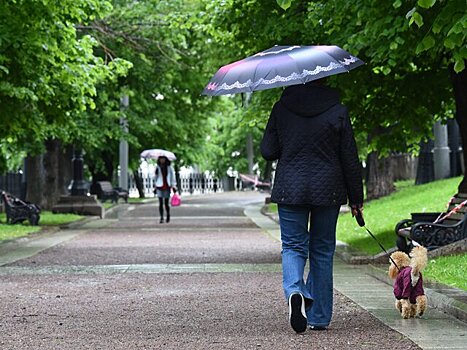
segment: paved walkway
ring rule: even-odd
[[[336,258],[335,271],[335,310],[332,324],[327,331],[296,335],[287,324],[287,308],[281,291],[280,250],[277,224],[258,213],[265,195],[252,192],[186,197],[181,207],[173,208],[171,224],[158,224],[155,204],[135,205],[122,205],[104,220],[89,220],[79,227],[0,245],[0,349],[420,349],[465,349],[466,324],[431,308],[422,319],[402,320],[393,309],[392,289],[387,285],[368,275],[364,267],[349,266]]]

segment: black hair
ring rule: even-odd
[[[165,156],[160,156],[159,158],[158,156],[157,163],[159,166],[170,166],[171,164],[170,160]],[[165,158],[165,164],[163,165],[160,163],[160,159],[162,158]]]

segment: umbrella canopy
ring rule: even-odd
[[[150,150],[145,150],[139,155],[143,158],[148,159],[157,159],[160,157],[164,156],[168,158],[168,160],[173,161],[171,160],[176,160],[176,158],[175,154],[169,151],[161,149],[148,149]]]
[[[283,86],[302,84],[328,76],[345,72],[364,64],[364,62],[337,46],[274,46],[274,47],[241,60],[224,66],[219,69],[204,89],[202,94],[213,96],[261,90]]]

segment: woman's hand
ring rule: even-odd
[[[365,222],[363,216],[363,205],[353,205],[351,206],[352,210],[352,216],[355,217],[357,222],[360,227],[364,227],[365,226]]]
[[[358,215],[358,212],[359,210],[363,218],[363,205],[351,205],[351,208],[352,216],[355,217]]]

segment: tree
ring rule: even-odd
[[[71,144],[78,139],[83,132],[80,128],[84,126],[84,131],[95,125],[87,112],[95,107],[94,99],[96,94],[97,85],[115,80],[117,76],[125,74],[129,67],[130,63],[116,59],[109,63],[94,55],[93,50],[97,43],[92,36],[77,36],[75,23],[85,23],[103,14],[110,9],[110,3],[95,0],[59,1],[32,1],[19,0],[0,3],[0,119],[2,127],[0,131],[0,139],[7,140],[10,147],[9,152],[24,151],[33,156],[45,150],[55,153],[55,149],[61,142]],[[58,158],[54,156],[46,159],[46,169],[56,169],[46,173],[45,178],[37,178],[36,192],[31,194],[34,201],[46,207],[51,207],[51,201],[59,194],[56,165],[52,164]],[[40,183],[53,181],[54,186],[43,188]],[[34,175],[39,176],[44,171],[39,171]],[[44,166],[37,163],[37,170]]]
[[[416,48],[424,39],[425,33],[412,29],[407,14],[412,12],[415,2],[396,2],[383,3],[372,0],[352,2],[343,0],[321,1],[277,1],[277,3],[260,0],[244,2],[232,0],[214,2],[211,6],[218,11],[209,19],[217,31],[215,37],[225,43],[229,51],[243,56],[277,44],[333,44],[341,46],[367,63],[349,74],[336,76],[329,81],[342,91],[343,102],[348,105],[358,139],[367,139],[370,155],[366,164],[375,171],[369,174],[390,175],[373,177],[379,181],[367,181],[368,194],[374,198],[392,191],[391,168],[381,167],[385,163],[378,160],[394,151],[416,151],[420,140],[429,137],[435,119],[445,119],[451,116],[449,112],[453,104],[448,68],[449,57],[440,57],[425,51],[415,52]],[[426,23],[437,17],[435,12],[426,15]],[[464,14],[465,4],[458,7],[457,12]],[[451,16],[453,21],[458,21],[457,17]],[[443,8],[448,2],[442,2]]]
[[[214,105],[210,100],[198,98],[204,82],[200,71],[206,68],[198,63],[209,56],[204,47],[204,33],[200,31],[196,12],[200,5],[198,1],[145,1],[131,2],[115,0],[111,3],[88,0],[79,0],[74,2],[38,1],[33,3],[25,1],[0,5],[1,17],[6,29],[0,35],[0,40],[5,47],[0,58],[0,74],[8,77],[0,85],[0,119],[5,120],[5,127],[0,130],[0,137],[8,139],[8,147],[2,147],[1,154],[7,155],[19,150],[36,153],[45,152],[43,156],[29,157],[30,167],[36,174],[45,173],[50,183],[58,183],[58,155],[71,144],[84,149],[89,171],[95,176],[111,180],[118,161],[118,143],[124,136],[130,144],[130,163],[133,169],[138,169],[140,151],[145,148],[162,147],[174,150],[181,160],[177,165],[201,160],[199,149],[204,142],[207,124],[205,116]],[[119,100],[125,94],[130,95],[130,109],[121,111]],[[37,195],[34,201],[42,201],[44,186],[37,181],[34,191]],[[125,135],[119,124],[121,118],[127,118],[131,132]]]
[[[456,111],[455,116],[460,127],[460,131],[464,150],[467,150],[467,69],[466,65],[467,57],[467,12],[466,14],[467,6],[465,1],[453,0],[455,1],[419,0],[416,6],[407,13],[411,25],[415,28],[415,24],[424,35],[423,39],[416,45],[416,55],[425,52],[431,55],[432,59],[436,61],[443,57],[444,63],[448,65],[450,70],[455,102],[455,107]],[[467,180],[465,176],[460,184],[458,189],[460,193],[467,193]],[[467,164],[467,152],[463,152],[464,160],[464,164]],[[399,7],[399,1],[395,3]]]
[[[371,1],[348,2],[344,1],[319,1],[309,2],[308,19],[316,29],[333,38],[339,44],[367,62],[367,67],[351,73],[354,81],[344,80],[340,85],[348,90],[358,80],[359,89],[346,96],[346,101],[357,116],[354,120],[356,129],[369,135],[369,148],[383,154],[403,148],[416,149],[419,140],[430,135],[434,119],[445,119],[453,116],[450,112],[453,102],[452,90],[449,80],[449,66],[452,65],[457,72],[464,71],[464,62],[467,55],[465,34],[466,18],[466,3],[461,1],[427,1],[422,0],[409,2],[378,3]],[[413,30],[414,24],[427,30]],[[286,1],[285,7],[293,1]],[[461,130],[465,128],[460,121]],[[333,10],[339,8],[339,13]]]
[[[21,144],[28,144],[32,147],[42,145],[43,138],[61,136],[76,124],[72,122],[85,111],[94,107],[94,97],[96,93],[96,85],[117,75],[128,67],[118,60],[107,63],[92,54],[96,41],[90,36],[78,37],[73,23],[85,22],[109,10],[109,3],[91,0],[77,1],[38,1],[34,2],[26,1],[4,2],[0,3],[0,18],[2,25],[0,36],[1,49],[0,62],[0,115],[2,126],[0,133],[1,138],[11,137]]]
[[[135,2],[113,1],[114,9],[108,16],[79,28],[85,32],[89,32],[96,36],[101,48],[101,56],[110,58],[119,57],[132,62],[133,68],[125,79],[121,79],[117,90],[106,90],[105,94],[109,96],[124,92],[130,96],[130,107],[125,113],[129,128],[128,140],[130,147],[130,163],[134,171],[138,168],[141,150],[149,148],[164,148],[174,151],[178,157],[177,166],[201,161],[199,149],[204,143],[207,127],[207,115],[213,104],[208,100],[198,98],[203,85],[202,70],[206,68],[198,63],[208,59],[209,53],[205,48],[205,35],[199,28],[197,13],[200,8],[199,1],[146,1]],[[92,160],[94,177],[99,176],[112,177],[112,168],[109,164],[117,164],[117,146],[111,139],[103,138],[108,141],[104,147],[88,149],[88,155]],[[106,113],[104,108],[98,110],[99,115]]]
[[[253,151],[255,157],[255,161],[261,169],[264,165],[264,161],[260,155],[259,144],[262,134],[262,127],[257,125],[249,114],[253,110],[241,105],[240,96],[235,96],[234,98],[226,97],[215,97],[220,101],[217,110],[212,112],[209,121],[212,131],[207,137],[206,142],[203,148],[203,159],[201,164],[207,169],[212,170],[218,176],[224,176],[230,171],[237,171],[241,173],[248,173],[247,149],[246,144],[247,134],[250,133],[255,141]]]

